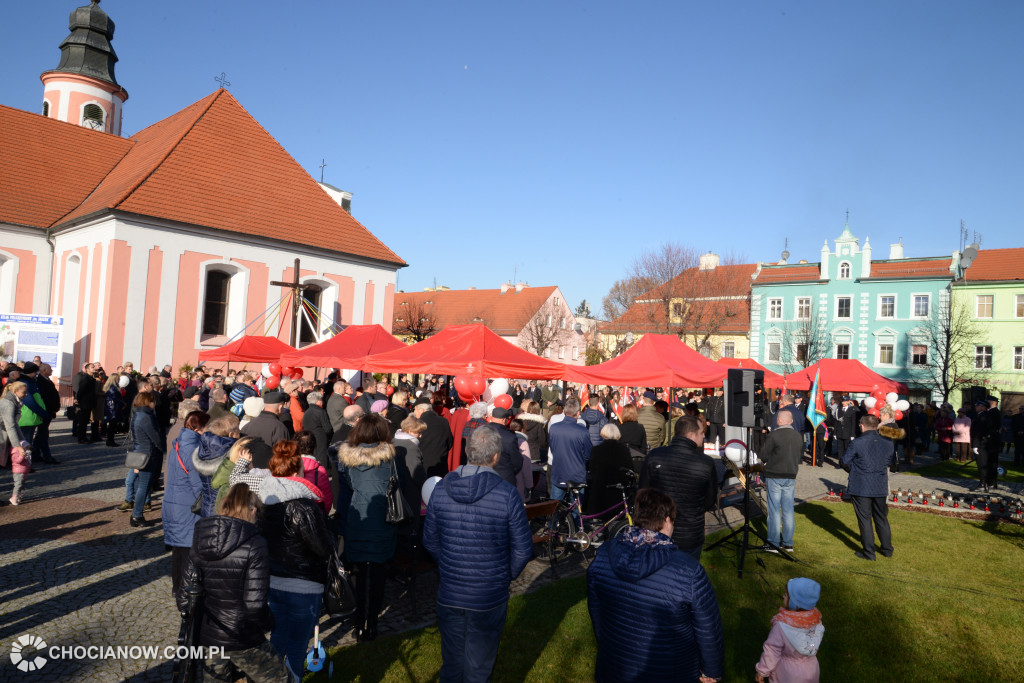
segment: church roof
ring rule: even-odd
[[[5,182],[0,209],[0,220],[39,227],[57,227],[75,220],[114,210],[330,250],[403,266],[405,262],[334,201],[288,153],[226,90],[221,89],[142,131],[127,140],[1,106],[0,121],[5,129],[0,166]],[[30,207],[18,198],[27,192],[43,198],[60,196],[59,207]],[[73,186],[65,188],[50,168],[65,163],[71,166],[64,175],[75,176]],[[8,161],[8,151],[19,161]]]

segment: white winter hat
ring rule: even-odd
[[[251,418],[255,418],[263,412],[264,406],[264,400],[260,397],[254,396],[250,396],[243,401],[243,408],[246,415]]]

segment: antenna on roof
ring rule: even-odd
[[[221,72],[221,73],[218,77],[214,77],[214,80],[219,83],[220,89],[228,89],[226,88],[232,84],[227,80],[225,72]]]
[[[846,225],[850,224],[849,223],[849,209],[847,209],[845,213],[846,215]]]
[[[322,158],[322,162],[320,166],[319,166],[321,170],[321,184],[323,184],[324,180],[324,169],[326,166],[325,159]]]

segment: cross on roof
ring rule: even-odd
[[[218,82],[221,89],[225,89],[232,84],[227,80],[225,72],[221,72],[220,76],[214,77],[214,80]]]

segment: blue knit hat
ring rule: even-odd
[[[238,384],[232,388],[229,397],[233,404],[242,404],[246,398],[256,395],[256,391],[250,386],[243,384]]]
[[[790,609],[809,610],[814,609],[820,596],[821,587],[817,582],[808,578],[800,577],[789,580],[787,587],[787,591],[789,595],[789,605]]]

